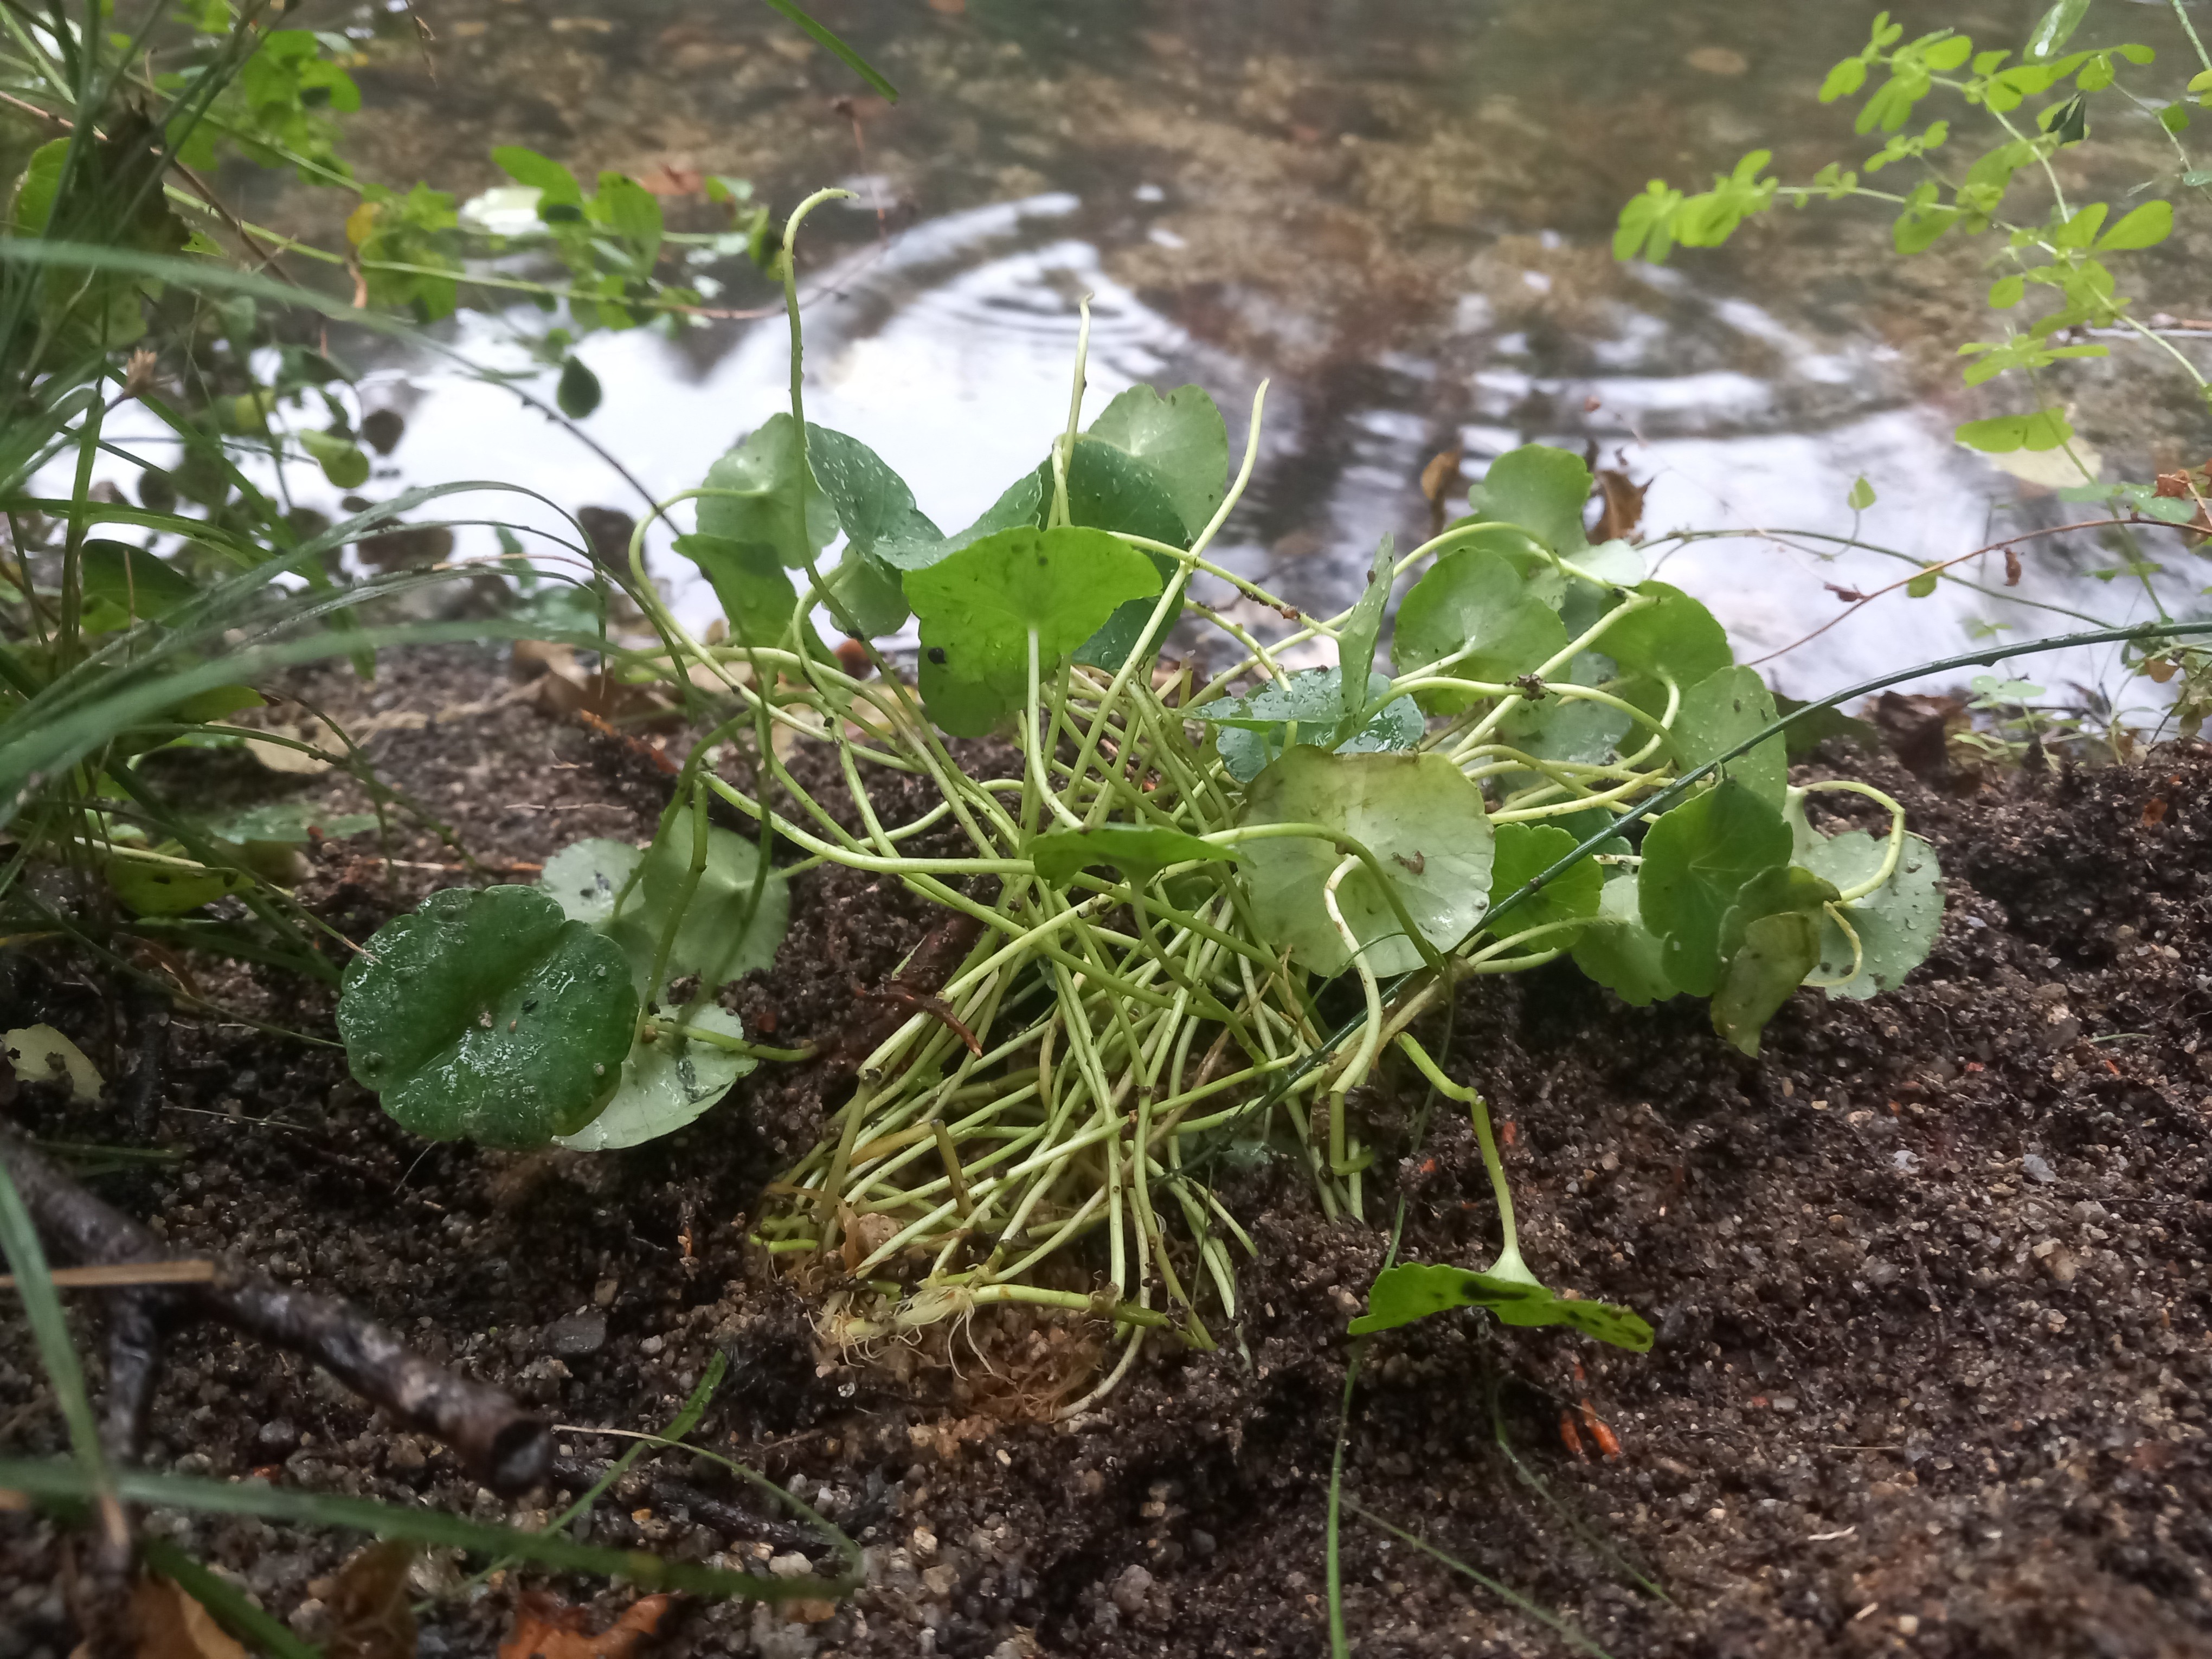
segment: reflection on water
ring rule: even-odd
[[[1850,535],[1849,490],[1862,474],[1880,491],[1864,534],[1911,560],[1942,558],[2053,518],[2009,476],[1949,444],[1949,427],[1980,409],[1958,391],[1949,347],[1974,317],[1943,295],[1975,292],[1976,249],[1905,268],[1877,226],[1842,214],[1779,214],[1729,249],[1659,268],[1615,265],[1607,245],[1615,206],[1655,171],[1688,183],[1777,132],[1785,173],[1855,152],[1845,112],[1812,103],[1818,75],[1862,42],[1872,6],[1638,5],[1618,0],[1144,3],[850,0],[822,11],[902,84],[901,106],[838,99],[851,79],[762,8],[659,0],[591,11],[556,0],[459,0],[443,11],[442,80],[432,89],[397,50],[362,76],[374,111],[356,128],[366,172],[467,180],[486,143],[522,136],[577,165],[749,173],[778,204],[825,179],[852,184],[861,199],[815,216],[806,254],[809,416],[868,441],[912,482],[926,512],[959,526],[1038,458],[1064,419],[1079,295],[1095,296],[1090,409],[1133,380],[1206,385],[1240,440],[1253,389],[1273,376],[1260,469],[1222,541],[1224,562],[1316,611],[1343,603],[1382,532],[1418,541],[1429,519],[1417,482],[1431,455],[1462,447],[1469,478],[1501,451],[1532,439],[1585,447],[1650,483],[1644,531],[1786,528]],[[606,393],[587,428],[657,495],[677,491],[784,400],[785,329],[774,316],[684,333],[595,336],[582,349]],[[2087,574],[2111,555],[2033,556],[2019,588],[1960,589],[1885,599],[1769,667],[1799,696],[1966,646],[1971,623],[2034,635],[2075,625],[2030,600],[2124,621],[2147,611],[2142,592]],[[498,391],[428,362],[384,363],[370,394],[409,416],[391,466],[409,482],[473,476],[526,483],[566,506],[639,504],[612,469]],[[1710,602],[1752,659],[1784,646],[1909,566],[1795,538],[1656,543],[1662,574]],[[2092,368],[2078,379],[2083,426],[2106,418],[2106,452],[2134,475],[2203,442],[2199,415]],[[465,321],[455,343],[482,362],[522,367],[502,325]],[[1967,23],[1981,36],[2015,39],[2039,7],[1993,1]],[[654,562],[694,620],[713,602],[670,552]],[[2179,36],[2162,11],[2124,7],[2127,27],[2166,52]],[[721,270],[733,305],[774,298],[743,269]],[[2087,659],[2031,671],[2052,685],[2100,673]]]

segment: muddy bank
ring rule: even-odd
[[[1628,1011],[1566,969],[1479,983],[1456,1009],[1450,1054],[1508,1121],[1528,1257],[1551,1282],[1638,1307],[1660,1331],[1643,1358],[1456,1315],[1376,1340],[1354,1401],[1345,1486],[1364,1506],[1514,1588],[1616,1656],[2212,1654],[2212,1478],[2202,1401],[2212,1369],[2212,760],[2194,750],[2130,769],[2024,775],[1965,795],[1929,791],[1883,758],[1852,765],[1905,799],[1952,879],[1943,939],[1901,994],[1862,1005],[1799,994],[1751,1062],[1713,1037],[1700,1005]],[[771,1067],[687,1132],[626,1154],[520,1158],[411,1142],[347,1078],[337,1050],[179,1012],[153,1139],[176,1158],[96,1183],[168,1240],[356,1301],[459,1370],[509,1387],[563,1424],[654,1429],[720,1350],[732,1372],[701,1431],[706,1443],[795,1485],[872,1551],[869,1589],[813,1624],[736,1607],[679,1604],[652,1651],[672,1655],[1322,1653],[1323,1501],[1346,1358],[1344,1322],[1382,1256],[1380,1229],[1326,1224],[1284,1159],[1221,1182],[1261,1251],[1240,1279],[1241,1317],[1214,1355],[1152,1348],[1103,1408],[1072,1428],[1037,1419],[1097,1362],[1100,1330],[981,1320],[950,1352],[823,1352],[800,1302],[744,1245],[760,1189],[816,1127],[806,1078]],[[666,787],[651,757],[532,708],[489,659],[455,653],[392,665],[374,690],[319,681],[340,718],[383,715],[370,752],[489,867],[538,862],[578,835],[647,835]],[[155,1464],[544,1521],[621,1449],[611,1437],[563,1431],[554,1486],[510,1510],[322,1379],[216,1331],[180,1338],[154,1412]],[[745,994],[785,1042],[829,1036],[928,924],[921,906],[857,876],[818,872],[794,883],[794,926],[773,976]],[[1345,1525],[1346,1613],[1362,1655],[1567,1653],[1561,1638],[1364,1522]],[[1471,1133],[1442,1110],[1409,1156],[1419,1090],[1395,1075],[1365,1106],[1384,1158],[1370,1183],[1370,1218],[1406,1200],[1406,1255],[1479,1263],[1495,1224]],[[757,1562],[812,1547],[710,1465],[673,1455],[629,1475],[590,1520],[592,1540]],[[223,1517],[157,1523],[310,1635],[325,1630],[331,1573],[359,1541]],[[51,1529],[0,1516],[0,1656],[60,1659],[72,1645]],[[328,851],[303,892],[353,938],[459,872],[372,863],[366,840]],[[424,1654],[490,1655],[526,1578],[457,1598],[458,1563],[422,1563]],[[11,1310],[0,1325],[0,1449],[58,1451],[61,1425]],[[44,964],[20,978],[8,1024],[51,1018],[107,1061],[104,988]],[[210,997],[327,1037],[327,997],[269,975],[194,964]],[[296,793],[350,806],[348,784],[273,781],[242,757],[200,755],[187,779],[200,798]],[[11,1117],[55,1139],[124,1139],[112,1120],[21,1088]],[[1620,1440],[1618,1458],[1568,1450],[1559,1422],[1583,1400]],[[457,861],[428,836],[393,854],[422,866]]]

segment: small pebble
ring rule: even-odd
[[[591,1355],[604,1346],[607,1339],[607,1322],[604,1313],[594,1312],[569,1315],[546,1326],[541,1336],[541,1345],[547,1352],[567,1358]]]
[[[1133,1616],[1142,1610],[1153,1583],[1152,1575],[1141,1565],[1133,1564],[1124,1569],[1114,1583],[1109,1595],[1115,1607],[1126,1616]]]

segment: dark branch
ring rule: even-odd
[[[548,1425],[522,1410],[505,1392],[461,1378],[410,1352],[394,1334],[348,1304],[224,1270],[211,1283],[134,1289],[126,1298],[152,1319],[208,1318],[310,1358],[408,1428],[431,1435],[447,1443],[475,1476],[501,1495],[517,1496],[543,1481],[550,1465],[552,1442]],[[59,1255],[87,1266],[169,1260],[150,1231],[97,1199],[9,1130],[0,1128],[0,1154],[40,1230]],[[143,1405],[111,1400],[110,1424],[127,1427],[132,1410],[143,1420]],[[147,1380],[131,1386],[150,1389],[151,1358],[143,1366]],[[124,1366],[126,1382],[140,1362],[133,1356]]]

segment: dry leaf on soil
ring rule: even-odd
[[[137,1638],[137,1659],[247,1659],[246,1650],[217,1626],[204,1606],[170,1581],[149,1575],[140,1580],[132,1595],[132,1612]]]
[[[643,1638],[653,1634],[673,1597],[664,1594],[640,1598],[607,1630],[594,1634],[587,1633],[588,1615],[584,1609],[571,1607],[544,1592],[526,1592],[519,1602],[512,1631],[498,1650],[498,1659],[626,1659]]]
[[[410,1595],[409,1574],[417,1553],[415,1545],[401,1540],[386,1540],[366,1546],[348,1559],[337,1573],[336,1585],[329,1599],[332,1633],[325,1650],[328,1659],[415,1659],[418,1643]]]

